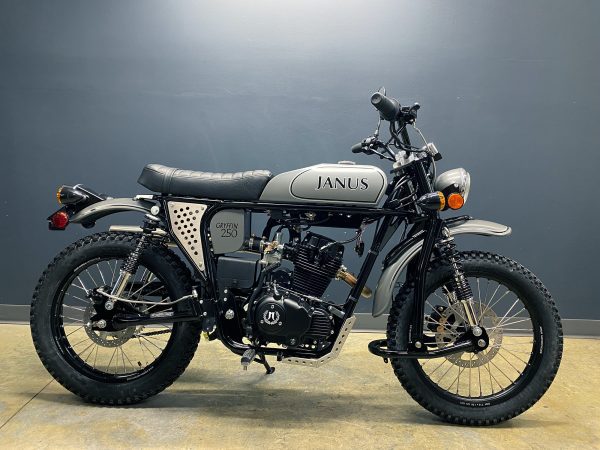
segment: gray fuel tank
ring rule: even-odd
[[[260,200],[265,202],[339,204],[339,203],[366,206],[376,206],[384,194],[387,184],[387,177],[382,170],[374,166],[337,163],[339,164],[321,164],[279,174],[271,179],[261,195]]]

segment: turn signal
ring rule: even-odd
[[[447,199],[448,207],[454,210],[459,209],[464,205],[464,200],[463,196],[457,193],[453,193],[449,195]]]
[[[58,203],[64,205],[75,204],[88,199],[88,196],[84,193],[77,189],[79,187],[74,185],[74,187],[63,185],[57,191],[56,195]]]
[[[69,216],[66,211],[60,210],[52,214],[49,218],[49,227],[54,230],[64,230],[67,226],[69,222]]]
[[[435,192],[429,193],[422,196],[416,201],[422,208],[430,210],[441,210],[445,209],[446,205],[446,200],[444,194],[441,192],[437,191]]]

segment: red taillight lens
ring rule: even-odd
[[[54,229],[62,230],[66,228],[69,222],[69,217],[66,211],[58,211],[57,212],[53,214],[50,218],[51,227]]]

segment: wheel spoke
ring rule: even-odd
[[[109,372],[110,367],[112,363],[114,357],[117,351],[117,347],[116,346],[109,361],[107,368],[107,372]]]
[[[524,306],[523,308],[513,315],[499,321],[496,325],[498,326],[500,325],[501,326],[508,322],[510,320],[516,318],[523,317],[518,315],[527,310],[526,309]]]
[[[80,286],[73,284],[73,286],[77,287],[83,290],[87,294],[89,291],[79,276],[79,275],[75,278],[79,281],[80,285]]]
[[[442,363],[440,364],[431,372],[429,374],[430,377],[446,362],[447,362],[447,359],[443,358]]]
[[[63,330],[62,338],[78,364],[88,367],[89,369],[102,372],[104,376],[113,378],[138,372],[152,364],[161,355],[168,345],[170,337],[154,336],[155,333],[172,333],[172,327],[159,324],[161,331],[148,333],[148,337],[139,334],[143,327],[138,330],[133,326],[122,330],[94,330],[87,324],[95,314],[92,300],[86,297],[92,289],[101,286],[112,286],[119,271],[119,259],[101,259],[80,267],[71,275],[70,284],[61,290],[60,304],[56,306],[54,319]],[[126,287],[125,293],[132,299],[140,299],[165,289],[164,283],[158,282],[159,278],[148,268],[141,266]],[[168,297],[163,299],[159,297],[155,304],[150,305],[147,309],[158,307],[162,303],[170,301]],[[147,295],[146,290],[151,290]],[[141,311],[145,308],[137,308]]]
[[[110,285],[113,286],[115,275],[116,277],[117,260],[115,260],[114,263],[114,267],[111,268],[110,262],[107,262],[108,266],[109,264],[109,269],[111,269],[112,270],[111,281]]]
[[[146,313],[151,310],[150,309],[154,308],[159,305],[167,302],[171,300],[170,299],[169,297],[165,297],[167,298],[160,300],[162,301],[156,302],[156,304],[148,306],[144,311]]]
[[[487,305],[483,308],[485,309],[480,312],[480,318],[477,320],[481,320],[485,313],[491,310],[493,310],[493,307],[501,301],[510,291],[508,290],[498,298],[491,306]],[[519,301],[519,299],[516,300]]]
[[[85,326],[81,325],[83,326],[80,326],[66,335],[65,337],[67,337],[71,335],[77,331],[83,328]]]
[[[82,311],[82,312],[86,310],[83,308],[76,307],[71,305],[63,304],[63,308],[70,308],[75,310]]]
[[[498,355],[504,359],[513,369],[519,373],[519,375],[522,375],[522,372],[517,369],[512,363],[499,352],[498,351]]]
[[[442,376],[442,377],[439,378],[437,382],[439,384],[441,381],[445,376],[445,375],[455,366],[451,365],[450,366]]]
[[[67,316],[63,315],[59,316],[64,319],[64,318],[77,322],[81,323],[84,321],[81,319],[74,318]]]
[[[486,306],[489,306],[490,304],[493,300],[497,292],[500,287],[500,284],[498,284],[498,285],[494,291],[488,302]],[[492,309],[490,308],[485,308],[488,309]]]
[[[155,279],[150,279],[152,280],[149,280],[138,289],[129,296],[127,297],[130,298],[131,298],[139,293],[146,287],[151,284],[154,280]],[[149,294],[146,294],[146,296],[149,296]],[[141,293],[140,296],[141,298]]]
[[[99,285],[94,278],[91,273],[88,269],[85,269],[85,271],[95,287],[98,287]]]
[[[525,304],[517,294],[504,284],[486,276],[471,276],[464,274],[469,278],[476,296],[473,300],[480,325],[488,332],[490,343],[486,350],[478,353],[466,352],[445,356],[441,362],[432,363],[428,361],[419,360],[419,366],[430,382],[454,396],[470,398],[484,398],[512,389],[517,380],[524,375],[529,364],[527,361],[533,350],[533,329],[529,327],[532,322]],[[468,329],[465,318],[458,306],[450,304],[451,298],[444,294],[448,289],[444,283],[432,291],[424,302],[432,312],[426,311],[423,319],[424,329],[428,336],[441,347],[456,340]],[[521,332],[530,339],[523,339],[509,334]],[[504,314],[497,314],[493,309],[501,310]],[[517,328],[520,324],[528,324],[521,328]],[[443,309],[439,310],[439,305],[444,305]]]
[[[99,273],[101,277],[104,286],[105,284],[106,286],[106,282],[99,263],[96,266]]]
[[[501,325],[497,325],[493,327],[488,327],[487,329],[491,330],[499,328],[506,329],[505,327],[514,325],[520,323],[525,322],[529,322],[532,320],[529,318],[525,318],[527,319],[524,319],[508,323],[503,324]]]
[[[86,300],[74,295],[67,292],[66,293],[66,294],[88,305],[91,304],[91,300]],[[77,287],[76,285],[73,286]]]
[[[513,383],[514,380],[513,380],[504,373],[492,360],[489,360],[489,363],[493,365],[507,380],[509,380],[510,383]]]

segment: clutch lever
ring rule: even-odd
[[[382,159],[387,159],[391,161],[395,161],[395,160],[380,152],[375,149],[380,148],[387,148],[387,146],[382,142],[378,140],[375,136],[370,136],[372,137],[367,138],[351,147],[351,151],[354,153],[363,153],[369,155],[374,154],[378,156]]]

